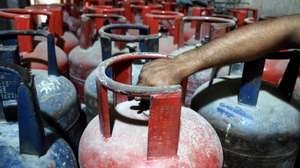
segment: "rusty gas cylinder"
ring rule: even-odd
[[[299,146],[300,128],[300,121],[299,104],[293,104],[288,101],[292,95],[298,75],[300,63],[299,58],[300,51],[295,51],[288,54],[276,53],[268,54],[267,58],[281,59],[290,58],[289,64],[279,86],[277,87],[261,80],[263,71],[265,58],[248,62],[245,63],[242,78],[230,76],[230,77],[216,78],[211,84],[207,83],[199,87],[192,99],[191,108],[197,111],[207,119],[213,126],[216,130],[220,138],[223,147],[224,155],[224,167],[233,168],[248,168],[252,167],[259,168],[273,167],[280,168],[293,168]]]
[[[150,32],[149,27],[140,25],[130,24],[115,24],[113,25],[108,25],[101,28],[99,33],[101,42],[102,52],[102,60],[105,60],[114,56],[114,55],[118,55],[119,51],[114,49],[112,43],[120,41],[128,43],[139,43],[138,50],[142,52],[158,52],[158,38],[161,37],[157,34],[151,35]],[[84,90],[86,109],[87,120],[89,121],[97,114],[98,110],[98,105],[97,100],[95,78],[96,71],[93,71],[88,77],[85,83]],[[109,33],[117,29],[124,29],[128,31],[133,30],[138,30],[140,35],[118,35],[113,33]],[[138,76],[137,74],[140,69],[137,64],[134,64],[132,73],[134,78],[133,80],[136,84]],[[111,77],[111,72],[108,72],[110,75]],[[120,52],[124,53],[124,50]],[[127,53],[130,51],[125,51]]]
[[[41,9],[27,9],[13,8],[9,8],[2,11],[23,15],[22,14],[30,15],[32,19],[35,16],[40,15],[44,15],[48,17],[49,23],[48,31],[54,35],[58,33],[56,27],[55,17],[55,13],[49,12],[45,10]],[[40,54],[42,53],[46,53],[43,51],[47,50],[47,43],[44,39],[44,41],[40,41],[35,47],[32,45],[25,50],[20,49],[24,58],[37,58],[48,62],[48,58],[47,54]],[[65,74],[67,73],[67,57],[63,50],[61,49],[57,46],[55,46],[56,48],[57,61],[60,73]],[[36,62],[31,64],[31,68],[34,69],[40,69],[47,70],[47,65]]]
[[[95,40],[93,33],[94,33],[94,22],[98,22],[96,29],[97,30],[103,26],[105,21],[109,21],[108,23],[126,23],[126,18],[118,15],[106,14],[83,14],[81,17],[81,28],[80,45],[76,47],[70,52],[69,57],[69,73],[70,79],[76,87],[81,102],[83,102],[84,94],[84,83],[89,74],[95,69],[102,59],[101,54],[101,47],[100,40]]]
[[[100,110],[99,116],[95,117],[89,124],[85,130],[81,138],[79,150],[79,163],[82,168],[86,167],[91,168],[95,167],[102,168],[115,168],[150,167],[155,168],[188,167],[218,168],[222,166],[222,150],[220,142],[214,130],[207,121],[190,109],[182,106],[181,105],[182,96],[181,91],[181,87],[177,85],[161,87],[151,87],[133,86],[130,81],[131,71],[131,62],[138,59],[150,59],[167,58],[163,55],[147,53],[134,53],[113,57],[101,63],[97,68],[96,78],[98,99]],[[112,91],[114,95],[113,107],[109,108],[108,94],[108,90]],[[114,78],[110,80],[105,71],[111,67],[114,74]],[[114,123],[112,127],[110,123]]]
[[[183,46],[183,37],[182,39],[183,33],[182,23],[183,17],[184,16],[182,13],[170,11],[153,10],[151,11],[145,15],[143,22],[150,27],[150,31],[152,34],[156,34],[160,32],[163,33],[163,37],[160,40],[159,52],[163,54],[167,54]]]
[[[56,44],[68,55],[71,50],[78,45],[79,45],[79,41],[78,39],[73,32],[66,30],[64,30],[64,21],[66,21],[66,17],[62,7],[57,5],[46,5],[38,4],[40,5],[36,5],[27,7],[25,8],[34,9],[43,9],[50,12],[54,13],[54,18],[55,22],[56,32],[55,36],[57,40],[56,39]],[[76,29],[75,32],[77,29],[76,27]]]

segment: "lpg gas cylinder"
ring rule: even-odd
[[[79,41],[78,39],[73,32],[65,30],[64,29],[64,20],[66,20],[64,15],[63,10],[61,6],[53,5],[46,5],[38,4],[40,5],[36,5],[27,7],[27,8],[32,9],[43,9],[50,12],[54,13],[55,17],[54,16],[55,22],[55,26],[57,29],[57,34],[55,34],[57,39],[57,40],[56,44],[68,55],[71,50],[78,45],[79,45]],[[76,28],[75,33],[76,31],[79,28]]]
[[[21,35],[42,36],[47,38],[48,58],[48,62],[45,63],[48,64],[48,71],[42,70],[32,70],[32,73],[36,76],[35,80],[35,84],[37,89],[37,94],[38,100],[42,115],[46,125],[54,129],[66,138],[71,144],[75,150],[79,140],[85,124],[81,122],[80,117],[79,106],[77,102],[76,92],[75,88],[71,82],[64,77],[59,75],[57,67],[54,44],[54,40],[53,36],[49,33],[45,31],[4,31],[0,32],[0,36],[2,40],[6,38],[13,38],[17,35]],[[33,59],[23,58],[21,61],[24,63],[36,61],[44,62],[38,59]]]
[[[38,9],[28,9],[12,8],[11,8],[3,10],[6,12],[18,14],[26,14],[31,15],[31,18],[38,15],[45,15],[48,17],[49,21],[49,32],[53,34],[57,34],[55,18],[55,13],[44,11],[46,10]],[[47,55],[45,54],[40,54],[42,53],[46,53],[43,51],[45,51],[47,47],[47,41],[43,41],[38,43],[35,47],[31,47],[25,50],[21,50],[22,54],[24,58],[38,58],[42,60],[47,61]],[[67,57],[63,50],[56,46],[56,52],[58,63],[59,69],[62,74],[66,74],[67,72]],[[47,70],[47,66],[44,64],[38,63],[32,63],[31,68],[34,69],[43,69]],[[27,29],[22,29],[25,30]]]
[[[238,19],[237,27],[240,27],[246,24],[245,21],[245,19],[249,17],[253,17],[255,21],[256,20],[258,19],[258,10],[254,8],[231,8],[233,9],[229,9],[229,12]]]
[[[149,51],[158,52],[158,40],[160,36],[156,34],[152,35],[149,34],[149,28],[146,26],[131,24],[113,24],[115,25],[110,25],[102,27],[99,32],[101,41],[102,53],[102,60],[105,60],[113,56],[119,54],[112,50],[112,41],[122,41],[128,43],[134,43],[139,42],[139,51],[145,52]],[[96,71],[93,71],[88,77],[85,83],[84,88],[84,93],[85,99],[87,120],[90,121],[98,112],[98,107],[96,91],[96,85],[95,80],[96,76]],[[140,35],[118,35],[111,33],[108,33],[116,29],[126,29],[127,31],[134,30],[139,30]],[[133,79],[136,84],[138,76],[138,71],[142,69],[138,64],[134,64],[132,72],[133,74]]]
[[[71,80],[75,86],[79,96],[81,102],[83,102],[84,92],[84,83],[89,74],[93,71],[100,62],[101,58],[101,49],[100,40],[94,40],[94,22],[98,21],[102,25],[98,25],[99,29],[103,26],[105,21],[110,21],[107,23],[112,23],[112,21],[122,23],[126,23],[126,18],[118,15],[106,14],[83,14],[81,17],[81,28],[80,45],[76,47],[70,52],[69,57],[69,75]]]
[[[293,90],[298,73],[299,67],[299,52],[294,52],[290,58],[289,64],[281,82],[277,88],[270,84],[261,80],[264,64],[264,59],[257,60],[245,63],[242,78],[236,78],[232,77],[215,79],[211,85],[207,84],[202,85],[195,93],[192,99],[191,108],[197,111],[212,124],[220,137],[224,153],[224,167],[237,168],[269,168],[273,167],[280,168],[293,168],[299,146],[300,128],[300,120],[299,105],[290,103],[287,101],[290,97]],[[280,55],[269,54],[275,58],[279,59]]]
[[[145,16],[153,10],[158,10],[163,9],[163,6],[159,4],[143,4],[137,3],[139,4],[132,4],[129,6],[130,10],[129,10],[131,14],[131,18],[133,18],[132,23],[141,23],[145,24],[146,22],[144,20]]]
[[[118,5],[124,8],[125,12],[125,16],[130,22],[131,23],[135,23],[135,16],[133,12],[134,12],[131,5],[145,5],[145,1],[141,0],[124,0],[122,1],[118,1],[117,4]]]
[[[216,168],[222,166],[222,148],[216,133],[207,121],[190,109],[181,106],[181,87],[177,85],[161,87],[149,87],[133,86],[128,79],[131,74],[130,70],[132,61],[138,59],[149,59],[166,58],[165,56],[157,54],[145,53],[136,53],[113,57],[103,62],[96,68],[97,74],[97,89],[100,111],[99,116],[95,117],[89,124],[85,130],[81,138],[79,150],[79,163],[82,168],[116,168],[149,167],[153,168],[190,167]],[[114,94],[114,106],[109,109],[108,97],[107,93],[109,88]],[[105,71],[111,67],[114,74],[114,78],[110,80]],[[135,100],[128,101],[128,98],[134,96]],[[112,127],[110,123],[114,123]]]
[[[34,86],[33,77],[31,81],[22,81],[17,89],[18,119],[18,123],[14,122],[0,122],[0,152],[1,156],[0,161],[0,167],[6,168],[11,167],[38,168],[60,167],[77,168],[77,164],[76,159],[70,147],[64,140],[48,129],[44,129],[41,123],[41,119],[39,117],[39,108],[36,99],[37,99]],[[7,68],[6,74],[10,72],[13,76],[17,75],[17,71]],[[0,112],[4,110],[0,106]]]
[[[188,22],[192,22],[196,23],[196,27],[195,32],[193,36],[194,37],[185,43],[189,45],[200,43],[200,45],[204,45],[206,41],[210,40],[211,35],[214,30],[213,27],[219,26],[220,27],[229,31],[230,30],[234,28],[236,23],[233,19],[224,18],[220,17],[204,16],[188,16],[183,19],[184,23]],[[227,74],[228,74],[228,67],[223,68],[219,67],[214,67],[216,68],[212,68],[200,71],[192,75],[188,78],[188,87],[186,95],[186,99],[185,103],[188,107],[190,105],[191,99],[194,92],[199,86],[208,81],[212,78],[218,74],[219,76],[223,76]],[[211,27],[208,38],[206,40],[202,40],[201,37],[201,27],[203,23],[206,23],[213,24]]]
[[[153,10],[146,14],[144,18],[143,22],[150,27],[150,31],[152,34],[156,34],[160,32],[163,33],[163,37],[160,40],[159,52],[163,54],[168,54],[173,51],[183,46],[183,37],[182,39],[183,34],[182,21],[184,15],[182,13],[170,11]]]

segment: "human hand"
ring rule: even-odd
[[[180,84],[184,77],[184,76],[180,69],[178,63],[174,61],[176,60],[170,59],[158,59],[144,65],[144,66],[140,74],[139,79],[138,85],[149,86],[166,86],[171,85]]]

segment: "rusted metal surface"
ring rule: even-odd
[[[161,87],[146,87],[132,86],[128,83],[127,79],[116,75],[117,78],[111,79],[105,74],[105,69],[109,67],[118,67],[118,72],[123,74],[128,71],[128,67],[123,65],[137,59],[148,59],[167,58],[163,55],[142,53],[137,53],[132,55],[129,54],[110,58],[98,66],[97,71],[97,79],[98,101],[100,105],[101,113],[90,122],[81,139],[79,154],[79,160],[81,167],[155,167],[221,167],[222,163],[222,150],[216,134],[210,125],[200,116],[191,110],[181,106],[181,89],[180,85]],[[149,111],[146,106],[141,105],[146,102],[141,101],[122,99],[115,99],[116,105],[110,109],[107,94],[109,89],[116,94],[121,94],[127,97],[142,97],[150,102]],[[113,126],[110,125],[113,121]],[[143,107],[145,109],[138,109]]]

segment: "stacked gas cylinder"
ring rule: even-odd
[[[248,8],[229,8],[226,13],[216,13],[214,6],[198,7],[177,6],[175,0],[157,0],[150,3],[139,0],[112,1],[106,0],[76,0],[57,4],[33,4],[24,8],[0,9],[0,18],[10,20],[14,25],[12,30],[0,30],[0,167],[55,167],[114,168],[150,167],[159,168],[184,167],[188,168],[247,167],[267,168],[265,167],[293,168],[295,163],[299,146],[300,124],[299,101],[300,85],[298,77],[299,61],[299,51],[286,49],[286,50],[268,54],[264,59],[220,67],[214,67],[195,73],[178,85],[163,87],[154,87],[138,86],[138,76],[144,64],[156,59],[169,59],[203,46],[210,41],[244,25],[259,21],[257,10]]]

